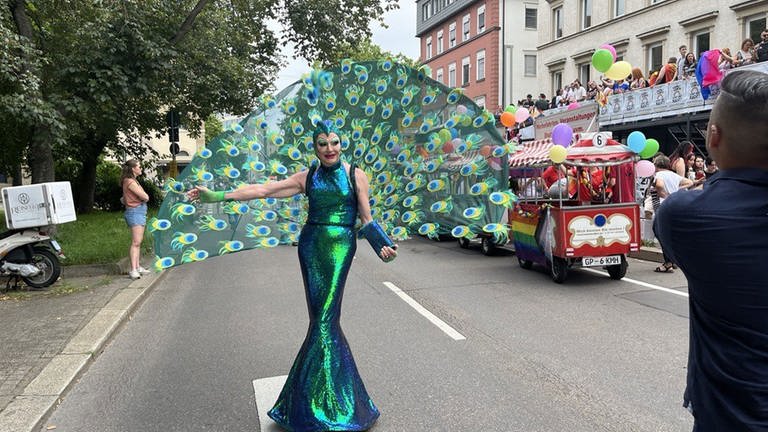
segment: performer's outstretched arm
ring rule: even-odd
[[[286,198],[304,192],[304,186],[306,181],[307,171],[303,171],[293,175],[287,179],[263,184],[250,184],[229,192],[221,191],[212,191],[203,186],[197,186],[187,193],[188,198],[192,200],[199,199],[204,202],[215,202],[229,200],[245,201],[270,197],[275,198]]]

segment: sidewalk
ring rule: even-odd
[[[129,317],[157,281],[161,280],[164,274],[149,274],[134,282],[124,274],[119,274],[119,265],[106,266],[81,266],[65,267],[61,279],[48,289],[37,291],[13,291],[0,295],[0,347],[0,432],[22,432],[39,430],[39,423],[58,402],[62,394],[103,348],[119,325]]]

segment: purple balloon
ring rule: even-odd
[[[552,142],[557,145],[560,145],[564,147],[568,147],[571,143],[573,134],[573,130],[568,124],[564,123],[560,123],[554,127],[552,133]]]
[[[615,48],[611,45],[606,43],[606,44],[601,45],[599,48],[601,49],[605,49],[611,52],[613,57],[614,62],[615,62],[617,58],[617,54]]]

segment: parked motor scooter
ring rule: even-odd
[[[0,276],[10,277],[6,284],[5,290],[11,288],[11,280],[15,279],[17,287],[19,278],[32,288],[45,288],[57,281],[61,273],[61,266],[59,257],[65,258],[58,243],[50,237],[49,233],[42,228],[24,228],[22,229],[14,229],[0,233]]]

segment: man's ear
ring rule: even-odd
[[[710,123],[707,127],[707,144],[711,149],[719,150],[722,142],[722,131],[720,127],[714,123]]]

